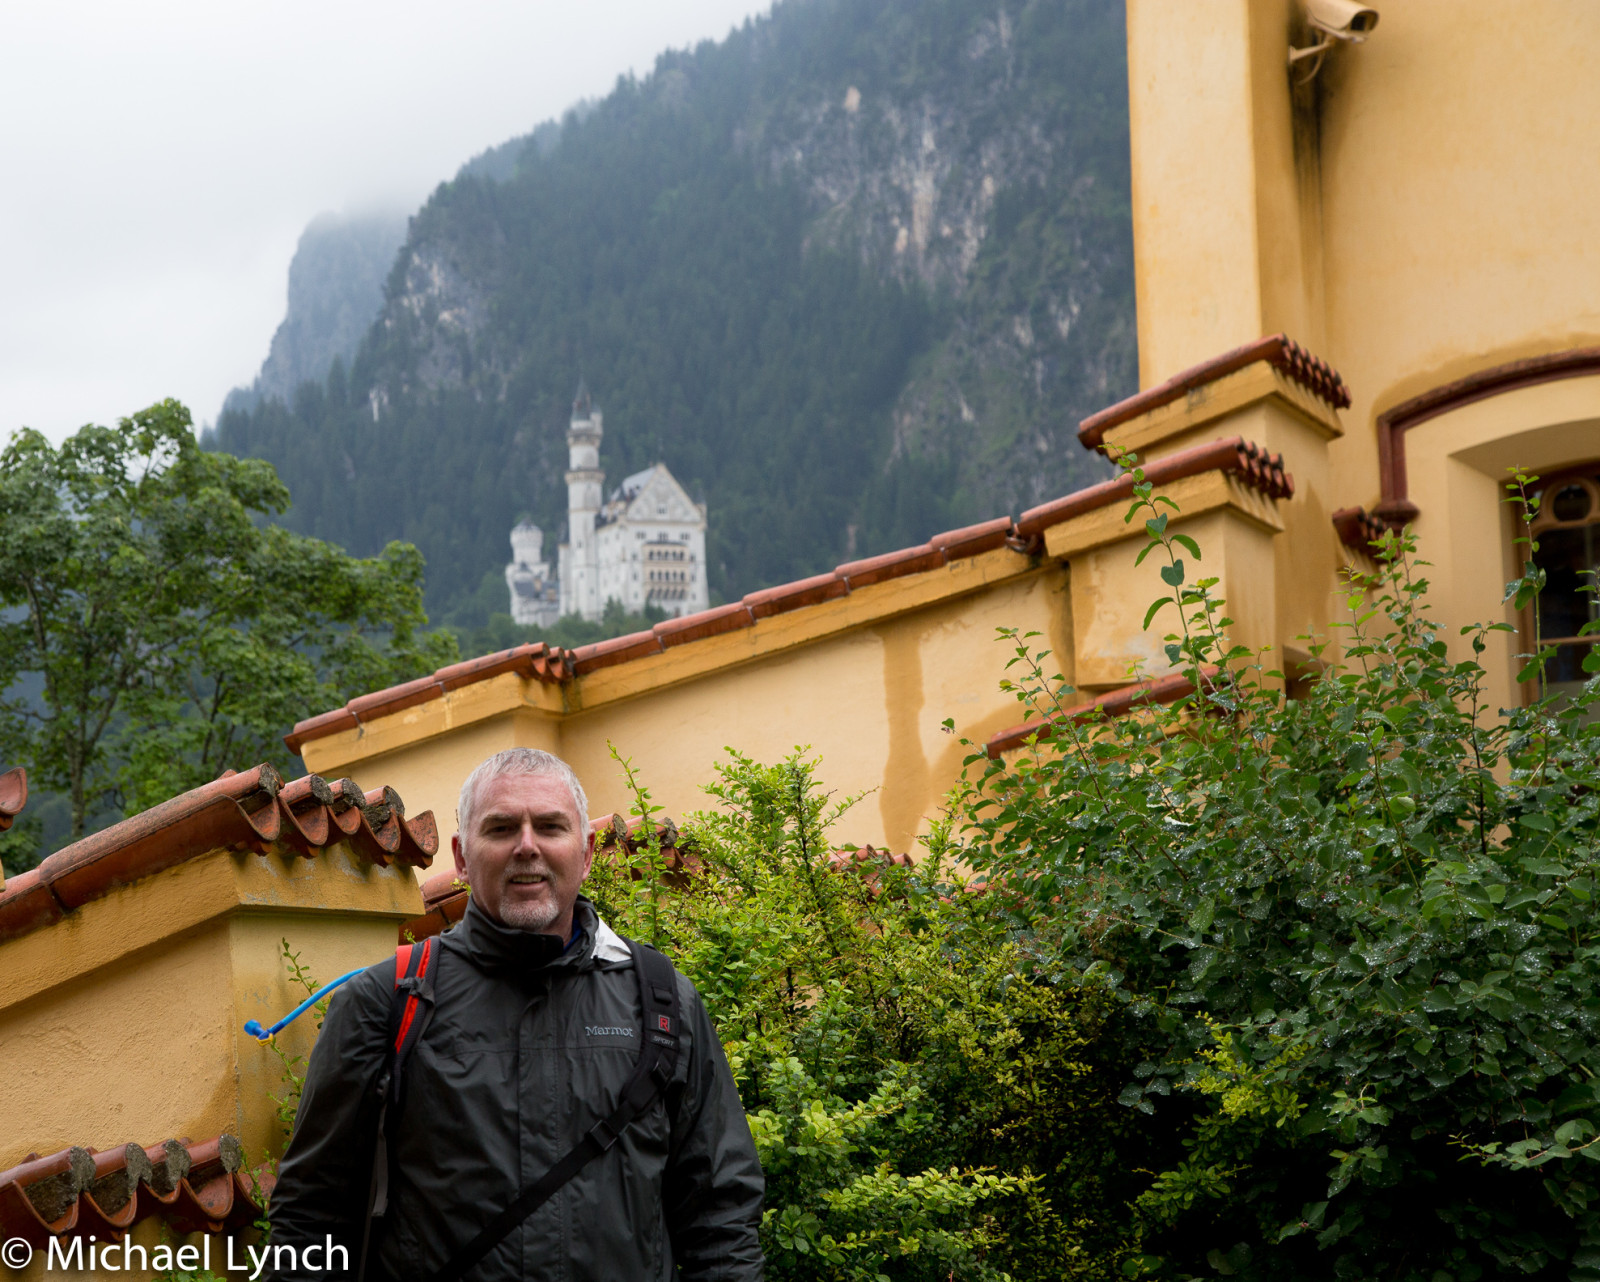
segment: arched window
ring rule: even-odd
[[[1536,486],[1541,498],[1532,533],[1538,545],[1532,559],[1546,574],[1546,583],[1539,599],[1539,633],[1542,644],[1557,649],[1545,673],[1552,691],[1575,693],[1589,676],[1582,670],[1583,659],[1600,637],[1579,637],[1583,625],[1600,616],[1594,574],[1600,566],[1600,461],[1541,479]]]

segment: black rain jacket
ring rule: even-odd
[[[368,1281],[425,1279],[613,1109],[638,1057],[641,1019],[637,982],[628,948],[581,897],[574,917],[582,933],[563,953],[558,939],[500,927],[471,902],[461,923],[443,937],[435,985],[435,1013],[405,1067],[405,1101],[390,1127],[391,1176],[388,1213],[376,1221]],[[764,1183],[744,1112],[716,1033],[693,986],[680,975],[681,1046],[673,1084],[623,1135],[517,1227],[468,1276],[469,1282],[516,1278],[555,1282],[760,1282],[762,1259],[758,1236]],[[270,1208],[273,1245],[321,1244],[328,1233],[348,1247],[351,1275],[356,1269],[371,1172],[378,1082],[384,1067],[395,963],[392,957],[352,980],[334,995],[308,1068],[292,1139],[282,1161]],[[278,1278],[326,1279],[327,1273],[285,1271]]]

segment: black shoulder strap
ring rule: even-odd
[[[377,1121],[366,1214],[363,1225],[357,1282],[365,1278],[373,1218],[383,1216],[387,1210],[389,1169],[386,1132],[390,1117],[398,1115],[405,1063],[430,1022],[434,1008],[434,989],[441,943],[435,936],[416,944],[401,945],[397,948],[393,990],[386,1037],[386,1063],[377,1085]]]
[[[640,1055],[613,1111],[593,1126],[580,1142],[537,1179],[528,1185],[432,1278],[429,1282],[457,1282],[503,1240],[507,1234],[546,1201],[590,1161],[610,1148],[627,1127],[648,1109],[671,1082],[678,1058],[680,1013],[676,976],[671,962],[657,950],[630,940],[629,944],[638,983],[644,1024]]]

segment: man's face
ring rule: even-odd
[[[585,818],[577,815],[572,791],[555,775],[504,775],[490,779],[479,790],[469,832],[457,834],[452,843],[456,867],[469,881],[475,901],[492,919],[510,928],[570,937],[575,900],[592,864],[593,840]]]

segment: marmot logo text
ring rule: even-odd
[[[632,1027],[618,1026],[585,1026],[585,1032],[587,1036],[619,1036],[632,1037],[636,1034]]]

